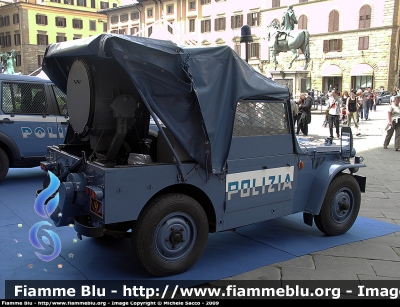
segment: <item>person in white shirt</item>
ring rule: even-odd
[[[333,126],[335,126],[337,139],[338,138],[340,138],[339,129],[339,125],[341,110],[341,99],[340,99],[337,91],[336,90],[332,90],[331,95],[332,93],[332,99],[329,100],[328,111],[329,109],[329,118],[328,116],[329,126],[330,138],[333,139]]]

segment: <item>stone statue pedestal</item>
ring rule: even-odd
[[[274,71],[269,71],[271,75],[273,80],[278,83],[286,86],[290,89],[288,90],[293,93],[293,97],[297,100],[299,98],[300,94],[306,92],[310,88],[311,90],[311,82],[310,71],[306,70],[290,70],[284,71],[272,70]]]

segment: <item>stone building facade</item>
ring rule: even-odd
[[[378,89],[391,89],[395,86],[399,86],[398,68],[399,58],[399,0],[250,0],[244,1],[230,0],[139,0],[131,5],[103,10],[108,17],[109,32],[120,33],[121,29],[127,34],[169,39],[182,44],[193,44],[205,46],[230,45],[244,60],[246,55],[246,44],[240,43],[241,29],[243,25],[249,24],[253,41],[248,44],[248,61],[253,67],[269,77],[282,81],[282,76],[295,75],[299,80],[301,86],[297,89],[298,93],[310,88],[327,91],[336,86],[341,90],[370,87]],[[279,65],[275,71],[268,45],[268,25],[274,20],[281,21],[283,14],[291,4],[299,21],[295,27],[308,30],[310,34],[310,51],[311,61],[308,69],[304,72],[305,56],[301,53],[290,69],[286,68],[293,56],[293,52],[281,52],[277,57]],[[138,11],[136,21],[122,22],[117,16]],[[114,23],[110,20],[112,15]]]
[[[268,6],[262,11],[265,28],[270,21],[276,19],[280,20],[288,5],[292,5],[299,22],[298,27],[307,29],[310,33],[310,45],[311,63],[305,84],[305,88],[312,88],[325,91],[337,86],[340,91],[356,88],[364,88],[368,86],[375,89],[387,89],[391,90],[398,85],[399,39],[399,0],[383,0],[379,1],[365,0],[300,1],[280,0],[272,3],[280,6],[272,7],[271,1],[263,2]],[[282,64],[276,70],[285,71],[285,67],[292,56],[291,52],[279,54],[278,62]],[[300,55],[296,67],[300,69],[304,64],[304,55]],[[273,72],[273,67],[267,55],[266,69]],[[340,46],[332,46],[336,42]],[[302,91],[306,90],[303,86]]]
[[[68,40],[95,35],[103,32],[136,35],[170,40],[182,45],[210,46],[227,45],[231,47],[244,59],[258,71],[280,82],[287,84],[294,82],[299,84],[295,89],[297,95],[309,88],[325,91],[337,86],[341,90],[370,86],[376,89],[392,89],[399,84],[399,0],[207,0],[134,0],[124,3],[119,0],[93,0],[89,3],[84,0],[28,0],[28,2],[20,2],[10,3],[3,1],[0,7],[0,41],[2,45],[2,53],[17,49],[19,58],[17,70],[27,74],[39,67],[46,45],[38,43],[37,35],[47,36],[49,44],[58,41],[63,37]],[[310,35],[309,43],[311,61],[304,71],[305,59],[304,54],[300,54],[289,70],[288,65],[294,54],[290,51],[280,53],[277,57],[278,65],[275,70],[269,47],[268,32],[270,23],[274,20],[280,22],[289,5],[292,5],[297,19],[296,30],[307,29]],[[252,42],[241,43],[242,30],[247,24],[250,31]],[[54,18],[66,16],[67,26],[54,26]],[[46,15],[49,21],[47,25],[37,25],[36,15]],[[73,27],[73,19],[81,19],[84,27],[79,29]],[[19,23],[13,24],[13,14],[19,14]],[[9,16],[10,23],[4,24],[4,16]],[[20,45],[14,43],[19,34]],[[90,28],[89,23],[95,28]]]
[[[29,0],[23,1],[0,1],[0,41],[2,53],[10,53],[12,49],[17,51],[15,72],[25,74],[31,74],[40,68],[47,45],[53,43],[60,41],[71,40],[95,35],[106,32],[107,27],[106,22],[106,15],[97,12],[103,7],[114,6],[119,6],[120,0],[95,0],[91,1],[81,0]]]

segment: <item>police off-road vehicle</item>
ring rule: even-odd
[[[4,179],[7,174],[10,167],[28,167],[39,166],[40,160],[42,162],[47,152],[47,147],[51,145],[55,145],[64,143],[68,122],[66,99],[66,95],[57,88],[51,81],[37,77],[12,74],[0,74],[0,180]]]
[[[325,235],[341,235],[350,229],[357,218],[366,178],[355,174],[364,164],[352,161],[356,153],[352,146],[351,130],[343,128],[339,144],[319,142],[298,141],[295,134],[287,87],[278,84],[257,72],[227,46],[200,48],[181,47],[169,41],[113,34],[104,34],[88,38],[48,45],[42,68],[50,78],[68,97],[70,124],[64,145],[49,147],[47,156],[40,166],[48,172],[43,188],[49,189],[57,176],[60,183],[58,190],[58,205],[50,216],[57,227],[73,224],[79,236],[97,237],[110,235],[130,238],[134,256],[151,275],[164,276],[181,273],[191,268],[201,256],[206,246],[209,233],[219,232],[303,211],[305,224],[312,226],[313,222]],[[149,137],[150,117],[157,118],[158,134],[152,141]],[[45,190],[38,190],[38,197]]]

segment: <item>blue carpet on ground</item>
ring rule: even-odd
[[[45,220],[34,212],[35,191],[41,188],[45,173],[38,168],[30,169],[11,169],[5,180],[0,183],[0,299],[4,298],[4,291],[5,280],[85,280],[89,281],[104,280],[154,280],[134,260],[129,239],[99,238],[85,238],[81,241],[77,239],[74,228],[66,227],[57,228],[52,225],[44,228],[54,231],[60,238],[62,243],[61,254],[55,259],[46,263],[39,259],[34,252],[50,255],[54,250],[50,245],[41,244],[46,247],[44,251],[37,250],[30,242],[28,234],[31,227],[36,223]],[[182,274],[166,278],[164,280],[179,280],[205,282],[222,279],[253,270],[266,265],[292,259],[296,257],[348,243],[359,241],[392,233],[400,230],[399,226],[359,216],[352,228],[344,235],[332,237],[325,236],[315,227],[306,226],[302,220],[302,213],[239,228],[233,231],[211,234],[204,254],[193,268]]]

